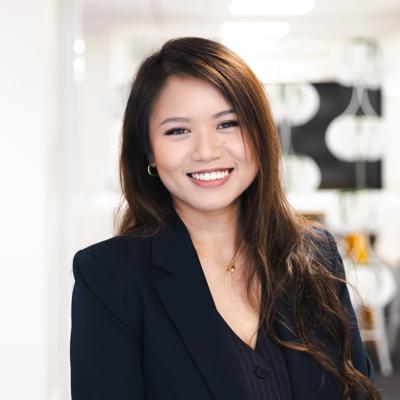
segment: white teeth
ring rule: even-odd
[[[205,180],[205,181],[221,179],[228,175],[229,173],[229,171],[227,170],[226,171],[210,172],[212,173],[198,174],[197,173],[189,174],[194,178],[200,180]]]

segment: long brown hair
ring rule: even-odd
[[[169,76],[185,76],[201,79],[215,86],[229,101],[238,115],[239,123],[259,166],[259,173],[253,182],[241,196],[240,221],[237,244],[246,260],[250,260],[247,287],[248,298],[252,305],[256,304],[252,283],[255,277],[259,277],[262,288],[262,300],[260,306],[262,320],[274,340],[285,347],[307,353],[338,379],[341,387],[341,398],[346,399],[353,393],[361,393],[368,399],[380,399],[379,393],[371,381],[357,370],[351,363],[351,338],[350,321],[341,300],[338,288],[345,286],[344,277],[331,272],[332,268],[331,260],[321,257],[321,244],[324,240],[329,249],[333,243],[320,227],[295,213],[288,203],[281,184],[281,156],[279,139],[263,86],[245,62],[233,52],[219,43],[202,38],[186,37],[171,40],[164,44],[161,49],[143,61],[133,81],[123,120],[120,155],[120,180],[122,191],[122,202],[115,216],[116,233],[121,234],[133,234],[141,236],[150,236],[155,234],[164,226],[173,206],[171,196],[160,180],[149,175],[147,169],[151,152],[148,136],[148,122],[153,102]],[[273,327],[278,318],[276,304],[279,298],[285,298],[292,315],[293,330],[299,340],[295,342],[283,341],[277,335]],[[313,334],[316,328],[323,331],[340,364],[336,367],[335,362]]]

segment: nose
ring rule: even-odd
[[[199,131],[195,141],[193,153],[193,159],[196,161],[206,161],[221,157],[222,153],[221,142],[218,132],[211,129],[204,129],[201,131]]]

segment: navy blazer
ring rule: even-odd
[[[227,342],[212,296],[196,252],[186,227],[176,212],[170,221],[170,229],[164,230],[155,236],[143,239],[127,236],[118,236],[96,243],[77,252],[73,261],[73,270],[75,281],[72,298],[72,325],[70,341],[71,386],[72,400],[246,400],[246,390],[240,377],[241,367]],[[321,387],[322,368],[307,354],[285,348],[283,352],[287,366],[294,400],[339,400],[339,384],[330,374],[325,374]],[[341,299],[352,318],[353,365],[363,374],[374,381],[374,370],[371,362],[364,350],[346,285],[341,286]],[[324,252],[338,273],[344,273],[342,262],[335,243],[330,233],[326,232],[331,244]],[[297,340],[287,329],[280,328],[279,336],[286,340]]]

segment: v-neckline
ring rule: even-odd
[[[245,346],[252,351],[258,354],[257,350],[258,348],[262,333],[263,330],[261,325],[260,324],[257,332],[257,337],[255,347],[254,349],[250,346],[244,341],[236,333],[230,326],[227,322],[219,312],[217,309],[217,313],[220,319],[233,335]]]

